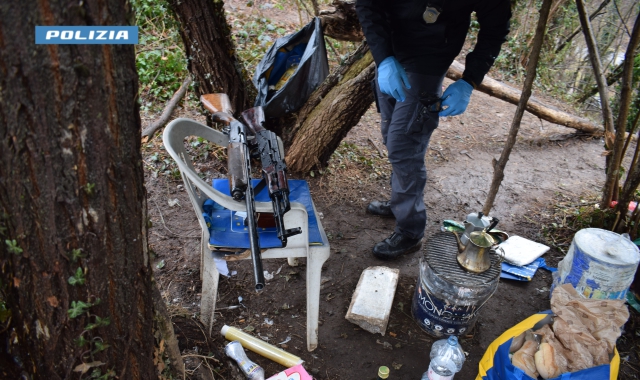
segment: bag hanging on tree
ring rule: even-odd
[[[328,61],[320,19],[315,17],[311,22],[295,33],[277,39],[267,52],[258,65],[252,81],[258,91],[254,106],[262,106],[266,117],[275,118],[296,111],[302,107],[314,90],[322,83],[329,73]]]

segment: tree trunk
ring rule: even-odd
[[[235,49],[230,36],[230,28],[226,20],[223,1],[201,0],[169,0],[169,4],[179,21],[180,25],[180,32],[185,48],[185,53],[188,58],[188,69],[193,74],[198,95],[213,93],[225,93],[229,96],[235,111],[242,111],[253,105],[242,73],[243,71],[235,54]]]
[[[324,166],[332,154],[349,131],[360,119],[374,100],[371,84],[375,74],[375,63],[366,43],[363,43],[350,58],[325,80],[321,87],[315,91],[302,109],[298,113],[294,123],[287,130],[286,136],[291,143],[286,156],[286,161],[289,169],[294,172],[307,172],[316,166]]]
[[[504,177],[504,169],[510,156],[512,149],[515,144],[521,121],[532,90],[533,83],[535,79],[537,66],[545,34],[546,26],[551,6],[552,0],[544,0],[540,10],[540,14],[533,41],[531,57],[527,64],[527,72],[520,101],[516,110],[505,146],[498,161],[493,160],[494,173],[488,196],[483,207],[483,213],[488,216],[492,208],[501,183]]]
[[[0,322],[0,378],[63,379],[81,378],[81,372],[111,374],[121,379],[150,379],[158,377],[153,361],[154,344],[151,270],[147,248],[145,191],[140,146],[140,122],[137,100],[138,84],[133,45],[34,45],[35,25],[125,25],[130,15],[130,4],[123,0],[106,0],[99,2],[27,2],[15,0],[0,2],[0,302],[10,310],[10,317]]]
[[[627,49],[623,69],[620,100],[620,110],[617,121],[616,129],[616,133],[611,164],[607,171],[607,178],[605,185],[601,207],[609,205],[614,194],[618,190],[615,185],[619,170],[622,164],[623,153],[625,149],[623,148],[627,122],[632,98],[632,80],[634,65],[634,53],[637,47],[640,43],[640,13],[636,20]],[[625,216],[629,202],[633,199],[634,194],[640,183],[640,166],[637,161],[637,154],[632,164],[627,172],[627,177],[618,201],[617,211],[621,212],[620,215]],[[635,151],[638,152],[638,144]]]

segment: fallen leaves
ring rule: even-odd
[[[83,374],[87,372],[91,368],[100,366],[106,364],[100,361],[92,361],[94,362],[87,363],[83,363],[75,367],[73,371],[76,372],[81,372],[81,374]]]

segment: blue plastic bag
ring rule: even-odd
[[[546,312],[535,314],[524,320],[508,330],[495,340],[491,344],[487,349],[479,364],[479,372],[475,380],[536,380],[527,375],[520,369],[512,365],[509,355],[509,350],[511,345],[512,339],[530,328],[536,330],[545,324],[550,322],[551,310]],[[620,362],[620,358],[617,349],[614,349],[614,354],[608,365],[602,365],[580,371],[564,374],[551,380],[616,380],[618,376]]]

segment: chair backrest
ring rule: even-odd
[[[206,199],[211,199],[225,208],[236,211],[244,211],[246,208],[243,202],[237,202],[230,196],[222,193],[214,188],[199,177],[194,168],[191,159],[184,146],[184,141],[187,136],[197,136],[221,146],[226,146],[228,143],[228,136],[207,126],[190,119],[180,118],[172,121],[165,128],[163,135],[163,142],[167,151],[177,164],[181,173],[188,192],[194,205],[200,208]],[[255,202],[255,206],[256,212],[273,212],[271,203],[263,202]]]

